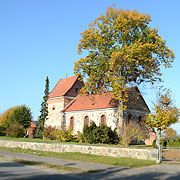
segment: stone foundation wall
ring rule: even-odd
[[[158,151],[157,149],[153,149],[147,148],[148,149],[132,148],[125,148],[113,146],[107,146],[87,145],[82,145],[70,144],[52,143],[48,143],[28,142],[20,142],[14,141],[0,140],[0,145],[1,147],[18,148],[28,149],[44,151],[61,152],[79,152],[87,154],[92,154],[104,156],[121,157],[127,157],[139,159],[152,160],[156,161],[158,158]]]

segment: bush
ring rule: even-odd
[[[38,126],[36,130],[35,129],[34,138],[38,138],[42,139],[43,138],[43,134],[42,127],[40,126]]]
[[[84,137],[82,132],[81,134],[78,130],[78,133],[75,135],[74,140],[75,142],[84,143],[85,142]]]
[[[146,138],[146,132],[145,128],[140,126],[141,125],[134,123],[136,122],[131,121],[127,124],[126,124],[122,127],[118,129],[120,139],[120,143],[123,145],[127,146],[133,144],[144,144],[145,136]]]
[[[0,136],[5,136],[5,131],[7,129],[1,126],[0,127]]]
[[[51,126],[47,126],[49,127],[44,128],[43,133],[43,135],[42,135],[45,139],[56,140],[57,139],[55,135],[56,128]]]
[[[180,147],[180,139],[175,139],[177,140],[168,140],[167,143],[167,147]]]
[[[43,137],[47,139],[53,140],[57,140],[61,142],[66,142],[75,141],[75,137],[72,133],[72,130],[70,129],[66,130],[58,129],[54,127],[49,126],[45,128],[44,127],[43,133]]]
[[[108,125],[96,126],[95,122],[91,121],[93,122],[91,122],[89,128],[86,124],[85,127],[83,129],[83,135],[84,141],[93,144],[91,143],[96,143],[113,144],[117,144],[118,142],[118,136],[116,130],[117,129],[113,130],[112,131],[111,127],[106,126]]]
[[[75,139],[74,135],[72,134],[72,130],[71,129],[65,130],[56,129],[55,134],[56,137],[58,141],[63,142],[73,142]]]
[[[24,131],[24,127],[21,125],[17,123],[14,124],[10,125],[12,126],[8,126],[10,127],[6,129],[6,136],[11,137],[24,137],[25,133]]]

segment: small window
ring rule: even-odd
[[[85,116],[84,121],[84,125],[88,125],[89,127],[89,117],[87,116]]]
[[[70,120],[70,124],[69,129],[70,127],[73,131],[74,127],[74,117],[71,117]]]
[[[101,117],[100,125],[106,125],[106,117],[107,116],[103,115]]]
[[[128,117],[128,123],[130,123],[130,121],[133,121],[133,117],[132,114],[129,114]]]
[[[75,88],[75,92],[78,93],[79,89],[77,88]]]
[[[53,106],[52,110],[55,110],[55,106]]]

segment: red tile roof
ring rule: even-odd
[[[51,92],[50,91],[49,98],[51,98],[57,97],[64,96],[73,85],[78,78],[80,76],[71,76],[73,77],[69,77],[64,79],[60,79],[59,81]]]
[[[88,95],[81,95],[77,96],[77,98],[68,105],[63,111],[67,112],[70,111],[78,111],[82,110],[99,109],[108,108],[117,107],[118,105],[118,101],[114,99],[113,100],[113,96],[112,92],[108,92],[110,93],[103,93]]]
[[[109,108],[118,107],[118,100],[115,100],[113,97],[113,93],[111,92],[107,92],[109,93],[103,93],[87,95],[80,95],[76,97],[76,99],[71,102],[62,112],[77,111],[85,110],[100,109]],[[125,103],[127,107],[127,109],[131,109],[143,111],[150,112],[148,107],[142,96],[137,87],[132,87],[134,88],[128,88],[128,101]]]

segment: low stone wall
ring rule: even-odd
[[[61,152],[79,152],[88,154],[92,154],[104,156],[121,157],[127,157],[139,159],[152,160],[156,161],[158,158],[158,151],[157,149],[153,149],[147,148],[146,149],[142,148],[125,148],[113,146],[108,146],[88,145],[83,145],[71,144],[51,143],[28,142],[13,141],[5,140],[4,140],[0,140],[0,145],[1,147],[18,148],[28,149],[44,151]]]

